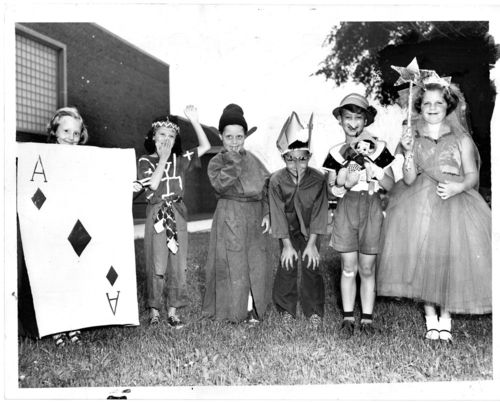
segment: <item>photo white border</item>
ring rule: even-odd
[[[49,4],[43,2],[7,1],[3,6],[3,35],[1,52],[4,57],[2,81],[3,107],[0,112],[4,136],[4,273],[4,341],[2,345],[4,360],[2,376],[5,380],[3,398],[28,400],[37,399],[103,399],[111,392],[123,389],[125,387],[94,388],[18,389],[17,309],[14,295],[17,290],[16,267],[15,204],[15,64],[14,53],[15,47],[14,22],[93,22],[96,15],[108,15],[113,18],[124,9],[166,7],[180,4],[176,2],[157,1],[141,2],[110,1],[104,3],[90,1],[86,2],[53,1]],[[310,386],[194,387],[137,387],[128,395],[128,399],[159,399],[180,400],[206,399],[225,400],[441,400],[495,400],[500,398],[498,379],[499,360],[498,337],[494,337],[493,362],[494,380],[473,382],[378,384],[353,384]],[[326,7],[335,7],[335,19],[343,21],[385,21],[490,20],[490,33],[494,30],[495,42],[500,44],[500,7],[493,1],[460,2],[444,0],[440,2],[408,2],[380,1],[375,5],[368,5],[364,2],[352,1],[347,4],[328,2],[300,2],[288,1],[286,5]],[[500,131],[499,106],[497,102],[491,123],[491,132],[493,223],[493,289],[499,284],[498,264],[499,260],[499,241],[497,188],[499,180],[498,159],[493,157],[499,149],[497,136]],[[247,1],[243,4],[264,7],[285,5],[277,1],[257,2]],[[499,63],[491,73],[492,80],[500,87],[500,70]],[[500,334],[500,325],[497,320],[493,320],[493,334]],[[228,1],[217,1],[217,5],[237,6],[242,4]],[[498,310],[499,298],[494,291],[494,311]],[[194,1],[189,4],[206,4],[206,2]]]

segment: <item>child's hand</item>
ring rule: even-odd
[[[414,139],[411,129],[412,128],[406,128],[405,132],[404,133],[401,138],[400,142],[405,151],[409,151],[413,149]]]
[[[360,177],[360,172],[356,170],[357,171],[348,172],[345,184],[345,188],[347,189],[350,189],[356,185],[359,181]]]
[[[270,219],[269,214],[267,214],[267,215],[263,217],[261,225],[261,227],[264,227],[264,229],[262,233],[267,233],[268,231],[270,235],[271,234]]]
[[[364,164],[367,171],[367,179],[369,180],[375,177],[379,181],[383,179],[385,174],[385,173],[384,169],[371,162],[368,162]]]
[[[184,112],[186,116],[190,121],[190,122],[195,123],[199,121],[198,112],[196,107],[192,105],[187,105],[184,111]]]
[[[167,138],[165,142],[161,142],[156,144],[156,148],[158,156],[165,161],[169,159],[174,142],[174,140]]]
[[[314,270],[319,266],[319,261],[320,257],[319,253],[315,244],[311,244],[313,245],[307,245],[303,253],[302,259],[304,262],[306,257],[308,257],[307,269],[311,267],[311,269]],[[311,266],[312,263],[312,268]]]
[[[298,259],[298,255],[296,251],[293,247],[289,246],[284,246],[281,255],[281,266],[287,270],[292,269],[293,267],[294,260]],[[290,267],[287,267],[289,263]]]
[[[133,192],[138,192],[142,190],[143,188],[143,187],[138,181],[134,181],[133,184]]]
[[[136,192],[140,191],[146,187],[150,186],[151,178],[149,177],[147,177],[140,180],[135,180],[133,183],[133,191]]]
[[[440,198],[444,200],[445,200],[453,196],[462,192],[463,191],[463,187],[462,183],[454,182],[450,182],[446,179],[443,184],[443,182],[438,183],[437,188],[437,193]]]

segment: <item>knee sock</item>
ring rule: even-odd
[[[354,320],[354,318],[353,311],[349,311],[349,312],[344,311],[343,314],[343,320],[355,321]]]
[[[373,316],[372,314],[368,314],[362,313],[361,318],[361,322],[362,324],[366,324],[370,323],[370,325],[373,321]]]

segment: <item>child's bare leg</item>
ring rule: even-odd
[[[358,270],[358,252],[350,252],[348,253],[341,253],[341,265],[342,269],[341,278],[341,289],[342,303],[344,312],[349,312],[353,311],[354,307],[355,300],[356,294],[356,277]]]
[[[350,252],[348,253],[341,253],[341,267],[342,267],[340,288],[341,288],[342,305],[343,309],[343,320],[341,328],[341,337],[348,338],[352,336],[354,332],[354,317],[353,313],[356,294],[356,277],[358,270],[358,252]]]
[[[372,315],[374,307],[376,295],[375,288],[376,290],[375,277],[375,267],[376,255],[369,255],[360,253],[359,258],[359,272],[361,280],[360,289],[360,294],[362,309],[362,315],[361,324],[372,324]]]

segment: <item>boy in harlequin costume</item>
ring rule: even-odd
[[[334,195],[341,197],[334,214],[333,229],[330,246],[340,253],[342,270],[341,277],[341,294],[343,310],[343,321],[341,327],[341,335],[345,338],[352,337],[355,328],[354,309],[357,289],[356,276],[359,272],[361,283],[360,289],[361,307],[361,332],[370,335],[374,333],[372,314],[375,302],[375,264],[379,246],[380,232],[383,220],[383,215],[379,191],[381,187],[389,191],[394,182],[392,172],[388,168],[394,158],[387,149],[385,142],[377,140],[364,129],[373,122],[376,112],[364,96],[354,93],[346,96],[338,107],[333,110],[333,114],[338,120],[345,134],[346,141],[333,147],[324,163],[323,168],[329,171],[329,186]],[[366,150],[366,145],[371,143],[375,146],[372,150]]]
[[[320,172],[308,166],[311,155],[309,148],[312,129],[312,115],[307,129],[303,128],[295,112],[286,121],[276,144],[287,167],[272,173],[269,184],[269,198],[272,236],[279,239],[281,253],[280,262],[274,281],[273,301],[287,323],[296,317],[296,307],[299,296],[297,282],[299,265],[302,273],[300,296],[301,305],[304,313],[314,327],[320,326],[323,315],[325,295],[323,278],[319,268],[319,256],[320,235],[327,235],[328,207],[326,177]]]
[[[146,266],[147,305],[150,316],[150,324],[159,324],[164,286],[167,281],[167,325],[178,330],[184,326],[177,314],[177,309],[186,305],[188,301],[186,277],[188,236],[187,231],[187,211],[183,199],[185,174],[189,169],[200,165],[199,158],[210,149],[210,144],[199,122],[197,109],[191,105],[186,107],[185,114],[192,124],[198,138],[199,146],[190,150],[182,152],[180,140],[180,130],[173,116],[163,116],[154,120],[144,143],[148,154],[141,156],[138,161],[138,183],[144,186],[147,202],[144,242]]]
[[[202,313],[205,317],[217,320],[238,323],[245,321],[248,325],[256,325],[261,321],[271,300],[271,290],[272,270],[268,263],[268,237],[265,233],[269,230],[268,204],[265,185],[270,173],[259,159],[244,147],[245,140],[256,128],[249,129],[242,108],[235,104],[229,104],[224,109],[219,121],[219,131],[224,149],[210,160],[207,171],[210,182],[214,189],[218,200],[216,209],[213,219],[207,260],[205,268],[205,291],[203,297]]]

